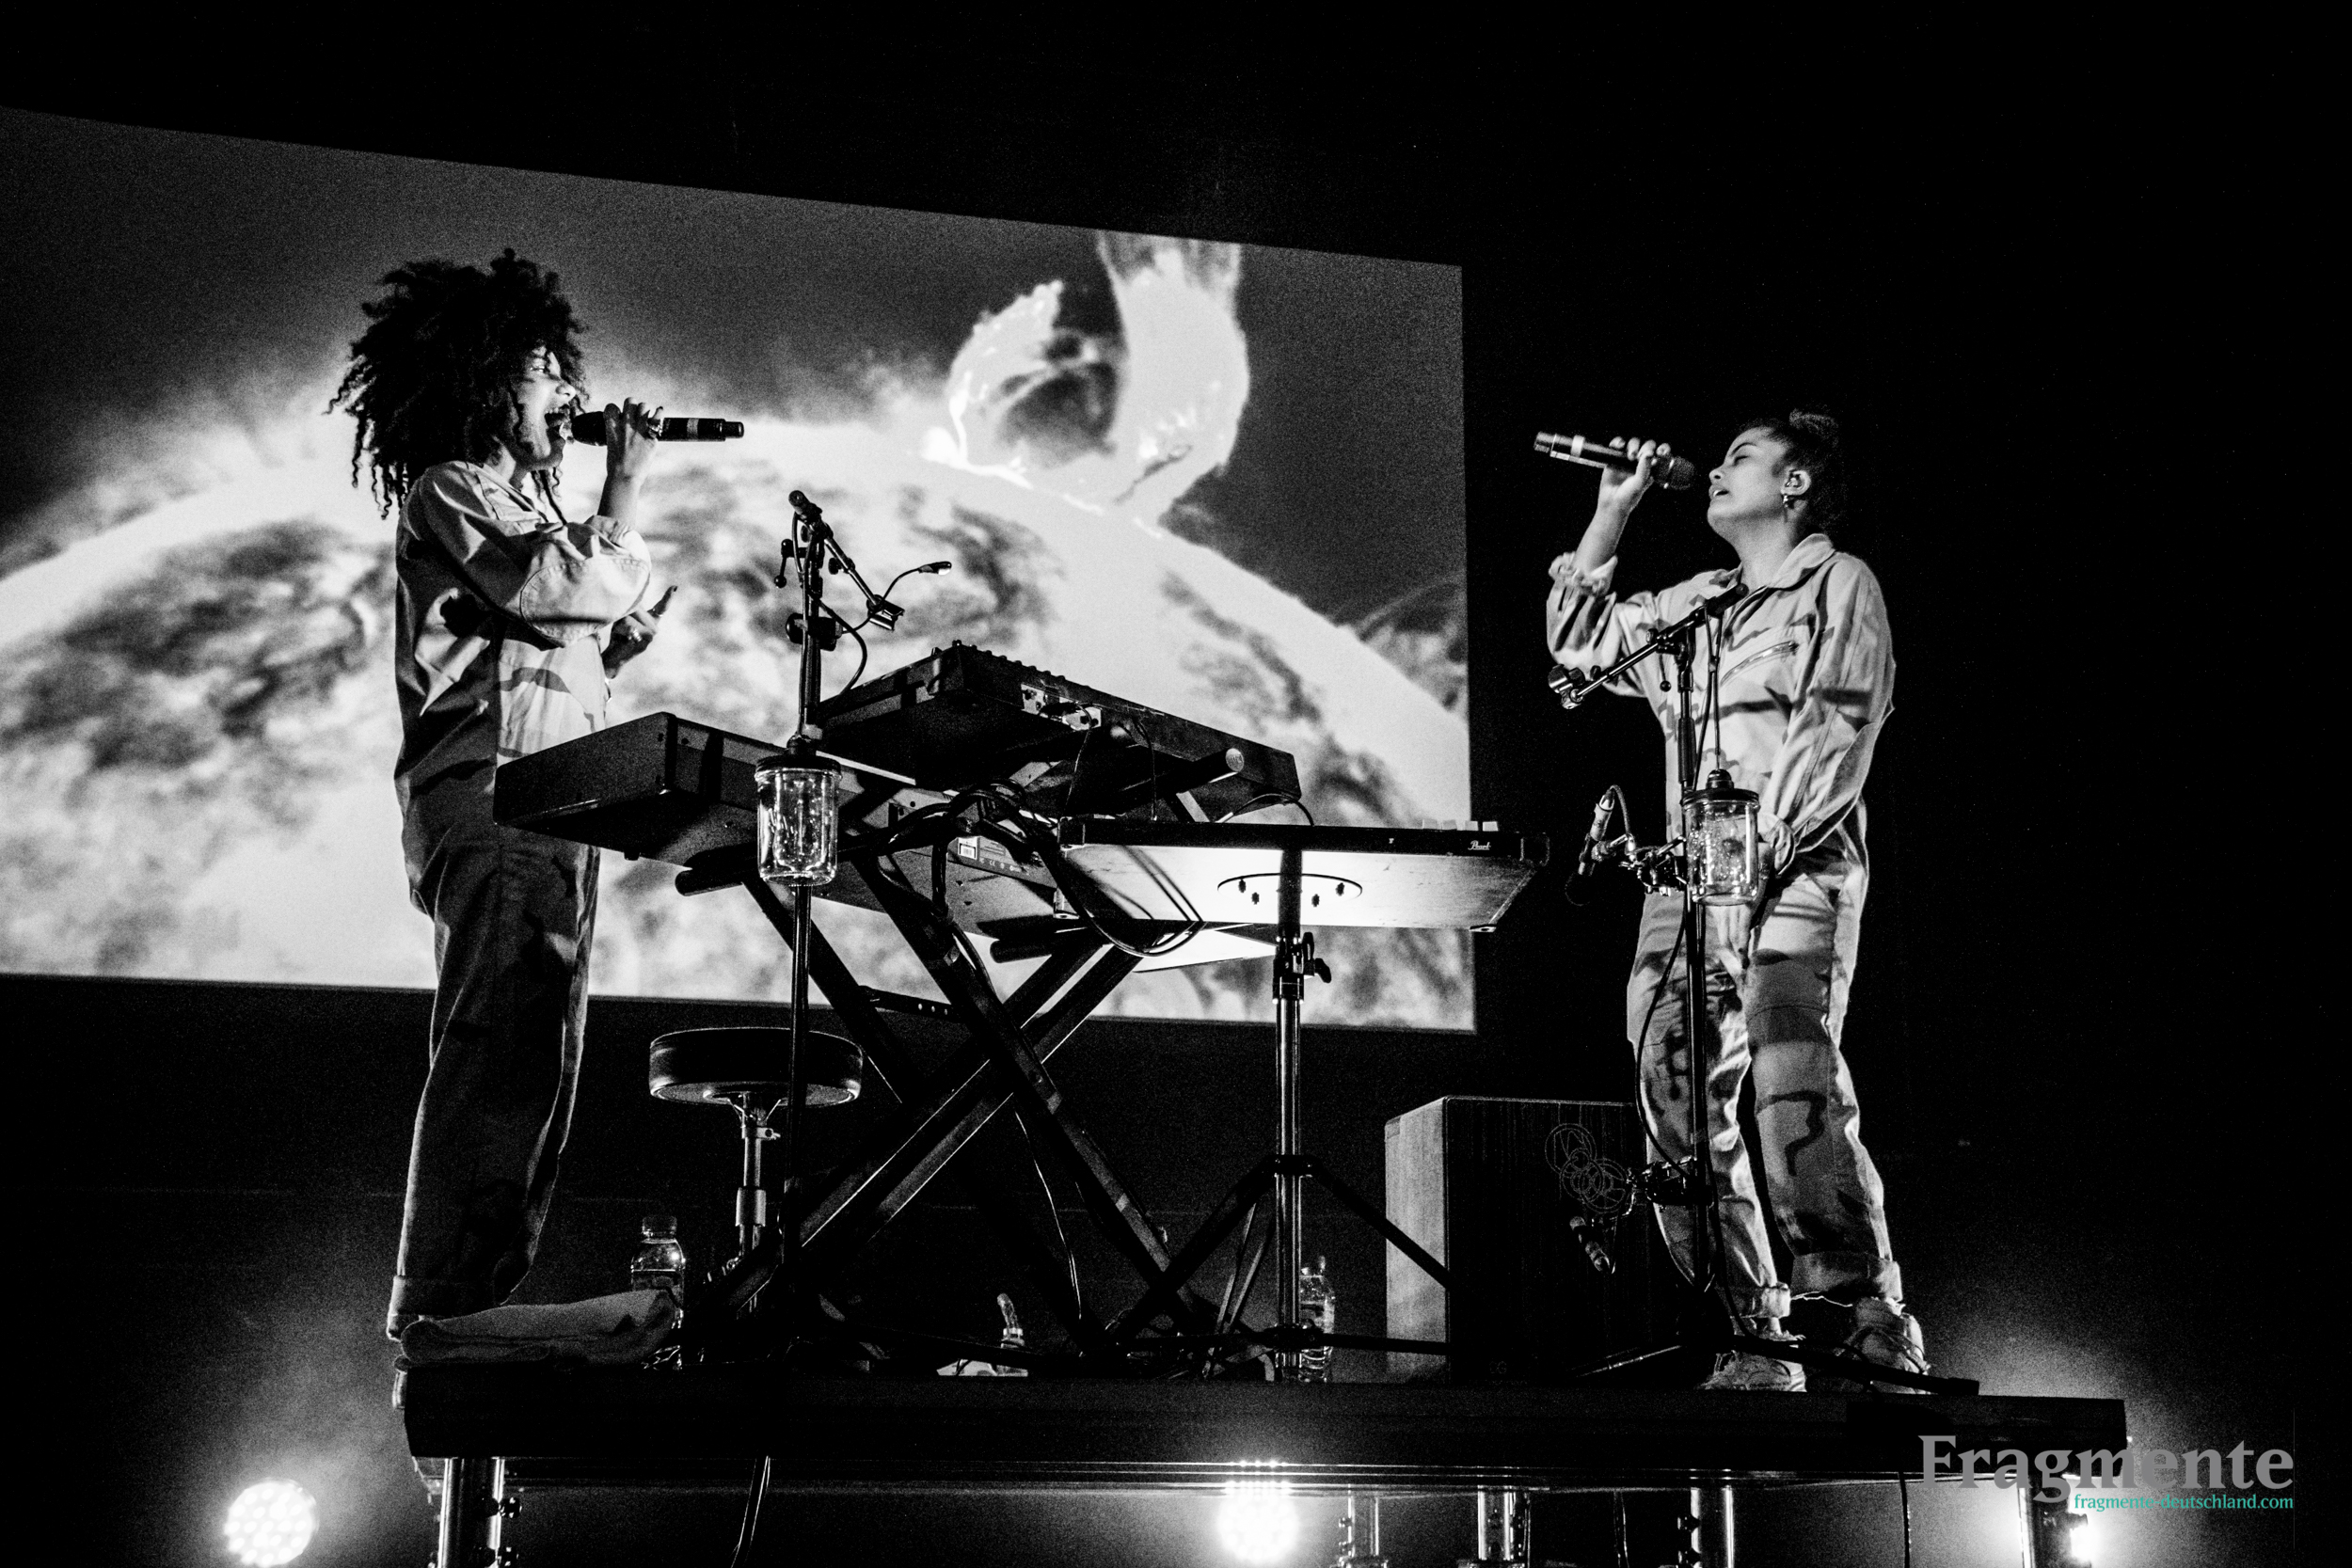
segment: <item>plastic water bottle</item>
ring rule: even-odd
[[[1299,1286],[1299,1303],[1303,1326],[1319,1329],[1327,1335],[1337,1331],[1336,1294],[1327,1276],[1326,1258],[1318,1254],[1311,1267],[1301,1268]],[[1328,1345],[1307,1348],[1300,1354],[1299,1381],[1319,1383],[1330,1381],[1333,1351]]]
[[[664,1290],[682,1304],[685,1292],[687,1258],[677,1237],[676,1216],[666,1214],[646,1215],[642,1222],[642,1243],[632,1258],[629,1266],[629,1287],[632,1291]]]
[[[1025,1335],[1010,1295],[1001,1292],[994,1298],[1004,1323],[999,1349],[1025,1350]],[[1025,1377],[1029,1375],[1028,1368],[997,1363],[993,1368],[994,1375],[1009,1377]]]

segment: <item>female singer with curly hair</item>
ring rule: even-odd
[[[660,410],[607,406],[606,476],[597,515],[574,523],[554,503],[566,417],[582,397],[579,327],[556,276],[508,250],[485,268],[425,260],[389,273],[333,404],[356,417],[354,480],[364,459],[379,506],[398,508],[396,679],[405,738],[394,773],[412,900],[434,920],[437,974],[427,1081],[415,1122],[399,1257],[386,1327],[395,1339],[410,1322],[483,1310],[510,1295],[533,1259],[571,1118],[583,1036],[597,872],[595,850],[497,825],[491,818],[491,783],[499,764],[600,728],[611,677],[650,641],[663,601],[651,602],[651,558],[633,523]]]

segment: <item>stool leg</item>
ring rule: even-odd
[[[771,1113],[739,1100],[732,1102],[737,1112],[743,1144],[741,1180],[736,1197],[736,1221],[739,1236],[738,1260],[749,1256],[763,1239],[770,1220],[769,1196],[764,1178],[764,1143],[777,1136],[769,1122]]]

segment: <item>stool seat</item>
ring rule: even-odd
[[[653,1096],[683,1103],[729,1103],[740,1100],[772,1106],[788,1095],[789,1027],[738,1026],[683,1030],[665,1034],[651,1042],[648,1085]],[[803,1037],[803,1104],[813,1108],[839,1105],[855,1100],[861,1091],[862,1052],[854,1042],[841,1036],[810,1030]]]

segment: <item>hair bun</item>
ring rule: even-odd
[[[1798,409],[1791,411],[1788,418],[1788,425],[1810,440],[1834,448],[1840,443],[1841,435],[1838,420],[1824,413]]]

